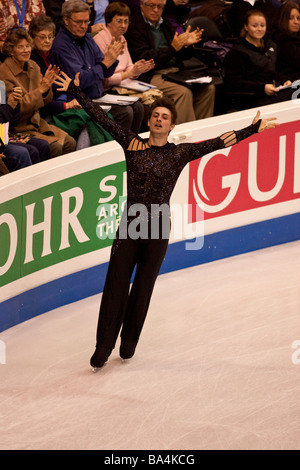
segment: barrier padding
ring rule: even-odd
[[[170,244],[160,272],[162,274],[210,262],[224,258],[300,239],[300,212],[289,215],[219,232],[204,237],[204,243],[201,250],[186,250],[187,240]],[[59,307],[102,292],[108,263],[103,264],[86,269],[55,280],[20,294],[1,303],[0,332],[29,319]]]

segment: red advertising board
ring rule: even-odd
[[[300,120],[282,124],[274,129],[262,134],[256,134],[235,146],[212,153],[190,164],[189,171],[189,192],[188,199],[190,206],[195,208],[198,204],[203,209],[205,220],[288,201],[299,198],[300,188]],[[195,222],[196,218],[193,214],[188,221]]]

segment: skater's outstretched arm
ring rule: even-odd
[[[238,131],[232,131],[224,134],[220,137],[223,141],[225,147],[231,146],[235,144],[248,137],[254,133],[259,132],[259,133],[267,129],[273,128],[279,125],[277,122],[277,118],[275,117],[264,119],[260,119],[261,112],[258,110],[250,126],[249,126]]]
[[[260,111],[257,112],[251,124],[246,127],[236,131],[231,131],[227,132],[216,138],[211,139],[195,144],[190,144],[192,148],[189,152],[189,161],[197,159],[213,151],[234,145],[256,133],[261,132],[265,130],[273,128],[279,125],[277,122],[277,118],[260,119]],[[182,145],[188,145],[187,143]]]
[[[108,116],[106,112],[101,107],[99,103],[95,102],[86,96],[84,92],[80,89],[79,82],[79,73],[76,74],[74,81],[69,78],[65,73],[61,71],[55,82],[58,85],[60,85],[59,91],[64,91],[73,95],[85,111],[113,137],[124,149],[128,148],[129,144],[136,135],[136,134],[129,130],[125,129]]]

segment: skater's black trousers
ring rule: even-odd
[[[97,347],[114,348],[119,332],[122,326],[121,337],[137,343],[146,317],[155,282],[167,250],[168,238],[161,237],[154,239],[132,239],[128,237],[120,240],[119,230],[112,246],[111,255],[101,302],[97,330]],[[136,269],[132,285],[130,290],[131,279],[135,266]]]

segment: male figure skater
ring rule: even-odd
[[[89,99],[79,88],[79,73],[74,82],[62,71],[56,82],[61,85],[61,91],[67,91],[73,95],[94,120],[106,129],[122,147],[125,154],[127,169],[127,207],[113,243],[109,265],[100,308],[97,331],[96,349],[90,361],[92,368],[100,368],[106,363],[115,345],[118,335],[121,329],[120,355],[122,359],[130,359],[134,354],[146,316],[155,282],[168,246],[169,227],[166,231],[164,218],[158,208],[163,205],[169,206],[170,198],[178,177],[187,163],[215,150],[233,145],[253,134],[276,126],[276,118],[260,119],[260,112],[258,111],[251,125],[238,131],[230,131],[216,138],[197,143],[186,143],[177,145],[168,142],[168,135],[175,126],[176,112],[174,104],[165,98],[160,98],[151,107],[148,123],[150,131],[149,138],[142,138],[134,133],[123,128],[107,116],[100,106]],[[141,227],[140,236],[130,228],[138,226]],[[130,284],[132,273],[136,266],[136,271],[131,289]],[[137,207],[139,211],[138,217],[136,211]]]

